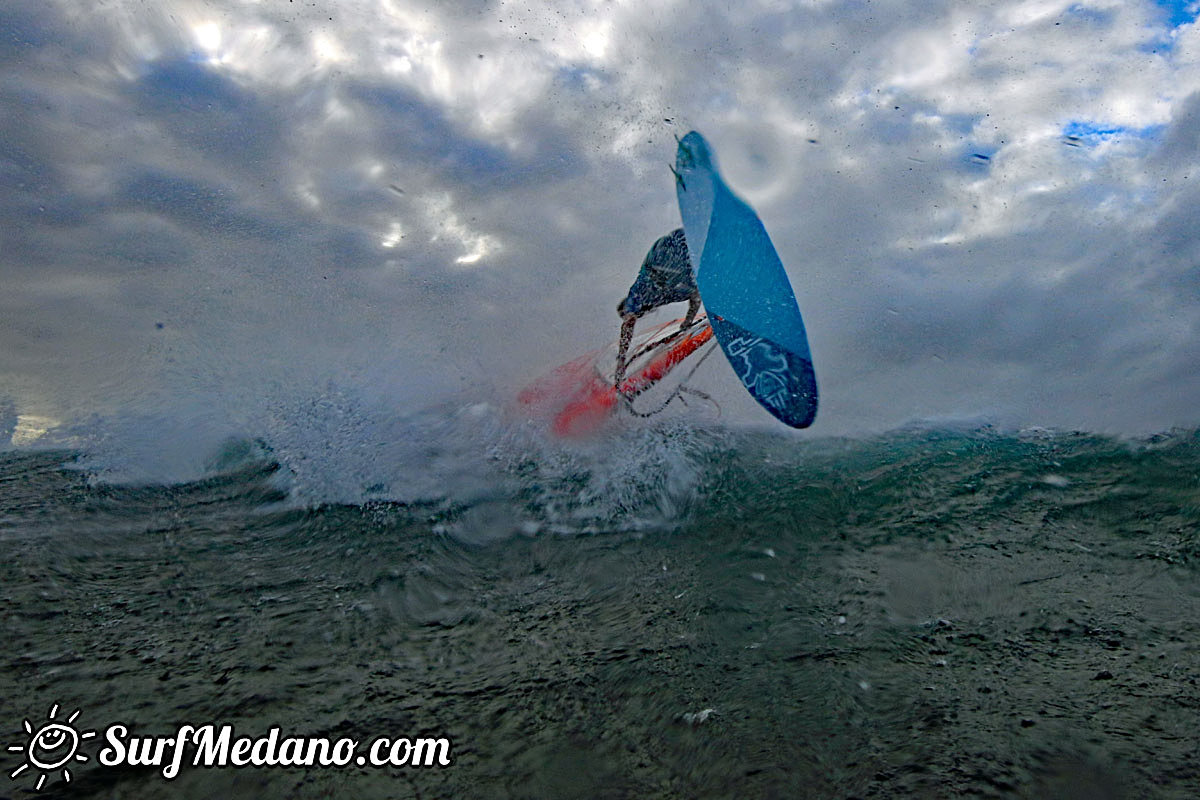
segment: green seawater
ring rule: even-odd
[[[344,503],[299,501],[286,462],[267,447],[235,442],[202,481],[170,485],[102,481],[67,452],[0,452],[0,609],[6,646],[0,654],[0,746],[23,748],[54,707],[79,730],[96,730],[66,769],[26,768],[30,750],[1,750],[0,797],[125,798],[606,798],[1197,797],[1200,785],[1200,436],[1187,430],[1140,441],[1049,431],[913,430],[849,441],[666,426],[631,435],[614,455],[487,441],[470,457],[488,467],[440,495]],[[100,764],[106,729],[118,722],[135,737],[173,737],[182,725],[231,725],[238,736],[349,738],[365,747],[379,737],[448,738],[452,763],[446,767],[184,766],[168,781],[160,766]]]

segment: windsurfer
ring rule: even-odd
[[[687,301],[690,305],[680,330],[686,329],[693,322],[701,302],[688,252],[683,228],[679,228],[654,242],[645,258],[635,281],[617,309],[622,321],[616,367],[614,375],[615,384],[619,387],[624,377],[627,353],[633,334],[637,319],[654,309],[672,303]]]

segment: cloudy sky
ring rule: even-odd
[[[237,0],[82,3],[71,0],[6,0],[0,15],[0,391],[27,419],[64,421],[130,411],[249,420],[270,397],[351,387],[413,409],[465,391],[501,398],[541,371],[616,337],[616,308],[652,240],[680,224],[671,174],[675,137],[697,128],[711,141],[728,183],[759,211],[789,272],[809,328],[823,400],[814,435],[881,430],[916,419],[987,419],[1007,424],[1140,432],[1200,424],[1200,36],[1196,2],[1135,0],[828,0],[716,2],[406,2],[402,0]],[[772,425],[767,414],[735,398],[726,413],[730,421]],[[718,387],[735,378],[717,369],[705,378]]]

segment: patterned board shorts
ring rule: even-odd
[[[638,275],[627,296],[618,306],[618,313],[622,315],[630,313],[640,316],[662,305],[689,300],[697,290],[693,271],[689,259],[683,229],[678,229],[654,242],[644,260]]]

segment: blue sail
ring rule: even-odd
[[[709,144],[694,130],[678,143],[676,167],[678,201],[699,290],[716,337],[727,359],[752,396],[771,414],[789,426],[803,428],[812,424],[817,410],[817,385],[803,320],[787,274],[757,213],[727,187],[718,171]]]

